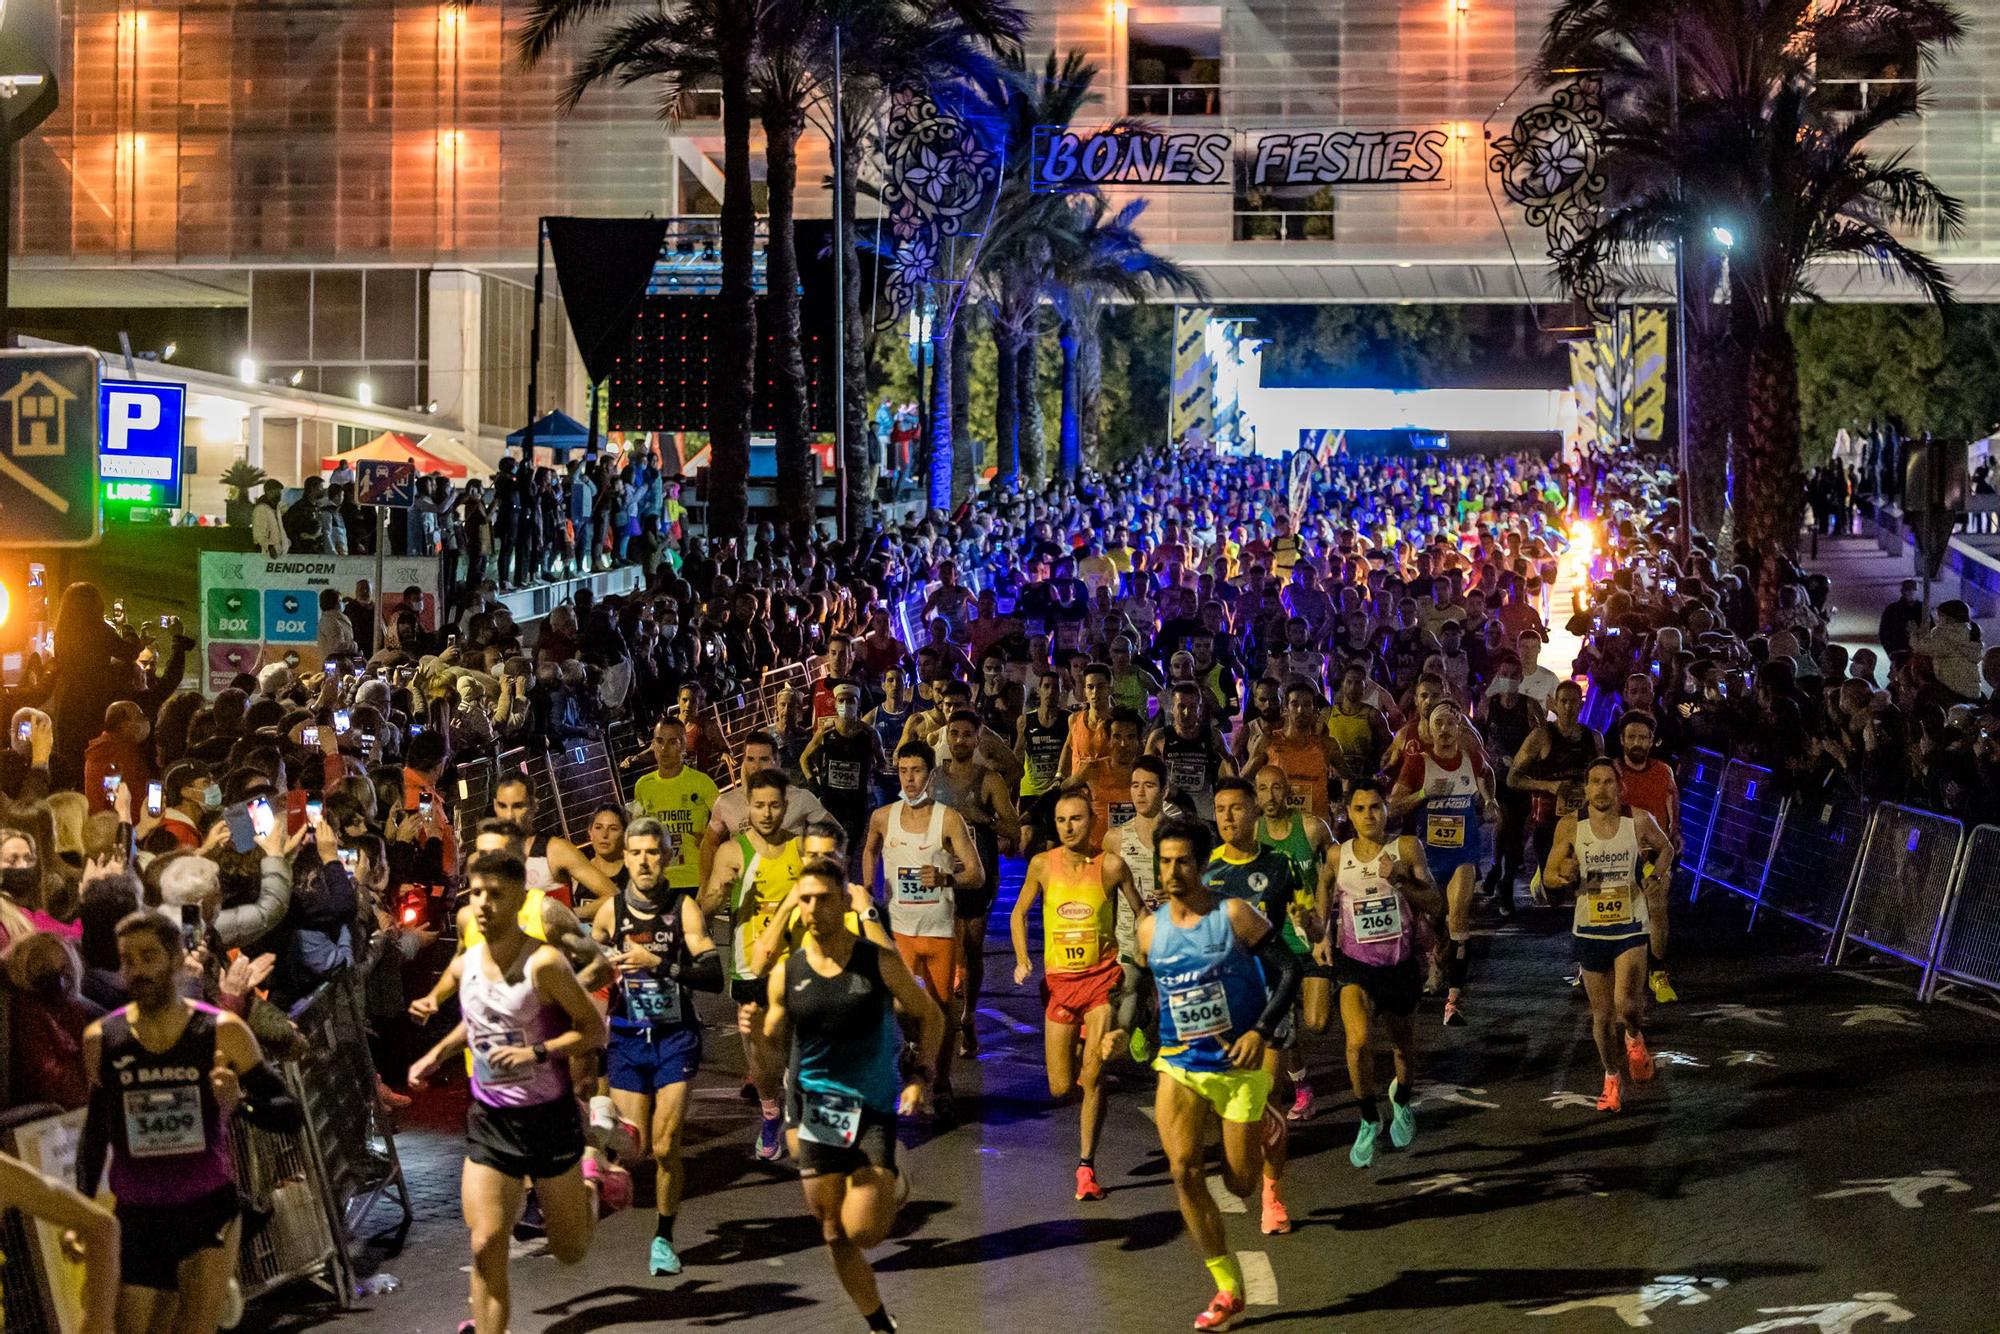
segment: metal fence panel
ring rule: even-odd
[[[552,752],[548,757],[556,803],[564,837],[581,846],[587,837],[592,814],[601,806],[622,804],[619,787],[605,740],[589,740],[572,743]]]
[[[617,789],[617,797],[621,804],[630,804],[637,780],[650,768],[650,735],[628,718],[620,718],[607,725],[605,743],[613,766]]]
[[[1959,820],[1884,802],[1875,808],[1871,829],[1833,962],[1841,962],[1850,940],[1928,969],[1934,955],[1953,873],[1963,839],[1963,825]]]
[[[1770,770],[1732,759],[1724,767],[1713,810],[1711,828],[1698,863],[1696,893],[1704,882],[1714,884],[1755,901],[1777,832],[1782,799],[1772,783]]]
[[[1860,795],[1843,792],[1796,796],[1790,803],[1750,922],[1753,927],[1757,913],[1768,909],[1830,935],[1837,931],[1849,884],[1861,854],[1870,820],[1870,804]]]
[[[1719,753],[1696,748],[1683,760],[1676,775],[1680,811],[1681,862],[1691,873],[1698,865],[1710,831],[1725,760]]]
[[[1957,886],[1952,897],[1926,996],[1934,989],[1938,979],[1965,983],[2000,991],[2000,826],[1982,825],[1971,830],[1961,862]]]

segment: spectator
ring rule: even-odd
[[[152,731],[150,721],[137,703],[119,699],[106,708],[103,731],[89,743],[85,756],[82,794],[90,811],[111,810],[113,787],[122,782],[143,798],[153,773],[151,751],[147,743]]]
[[[318,477],[308,477],[304,481],[300,498],[284,511],[283,525],[289,552],[295,554],[324,554],[326,550],[323,517],[323,480]]]
[[[252,520],[253,543],[266,557],[276,557],[288,554],[290,547],[282,512],[283,485],[274,479],[265,482],[259,499],[253,509]]]
[[[1892,656],[1910,650],[1912,634],[1921,626],[1924,617],[1924,609],[1918,597],[1919,585],[1916,579],[1905,579],[1901,584],[1898,599],[1883,609],[1878,626],[1878,640],[1886,654]]]
[[[1936,621],[1929,628],[1909,637],[1909,650],[1928,659],[1938,686],[1955,702],[1976,702],[1981,696],[1980,660],[1983,652],[1976,626],[1971,624],[1970,609],[1962,600],[1952,599],[1938,605]]]

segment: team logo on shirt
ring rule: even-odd
[[[1076,900],[1067,900],[1057,906],[1057,915],[1067,920],[1080,922],[1092,919],[1095,915],[1094,910],[1086,903]]]
[[[1247,878],[1247,882],[1253,893],[1262,894],[1269,886],[1269,877],[1263,872],[1254,872]]]

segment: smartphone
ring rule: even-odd
[[[410,738],[414,738],[423,734],[427,729],[424,724],[416,723],[411,723],[407,729],[407,733]]]
[[[338,665],[336,661],[332,659],[327,659],[323,665],[323,672],[327,675],[336,675],[338,672]]]
[[[102,781],[103,792],[107,798],[114,796],[122,781],[120,774],[106,774]]]
[[[200,945],[203,935],[203,927],[199,906],[191,904],[184,904],[179,908],[181,929],[184,947],[187,951],[192,952]]]
[[[30,721],[24,720],[18,724],[16,734],[19,741],[25,743],[30,740],[32,725]]]
[[[301,732],[301,743],[308,748],[317,748],[320,743],[320,728],[314,725],[304,727]]]
[[[231,834],[231,843],[233,850],[240,854],[248,853],[255,848],[256,832],[246,804],[239,803],[226,808],[223,813],[223,819]]]
[[[427,816],[433,811],[433,797],[428,791],[420,794],[417,808],[420,815]]]
[[[361,740],[364,747],[372,748],[375,744],[376,740],[376,734],[370,733],[361,734]]]
[[[253,831],[258,838],[267,837],[276,827],[276,817],[273,812],[268,797],[258,796],[247,803],[247,810]]]
[[[343,847],[337,850],[337,856],[340,863],[351,875],[355,873],[358,865],[358,849]]]
[[[317,824],[322,819],[323,803],[320,798],[309,798],[306,803],[306,815],[309,823]]]
[[[337,735],[344,735],[348,732],[350,725],[350,712],[345,709],[337,709],[334,713],[334,726]]]
[[[157,817],[163,813],[163,787],[161,781],[153,780],[148,783],[146,806],[147,812],[150,816]]]

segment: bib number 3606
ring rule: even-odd
[[[1223,986],[1218,982],[1205,984],[1169,993],[1168,1004],[1176,1035],[1183,1041],[1226,1034],[1230,1027],[1230,1014]]]

